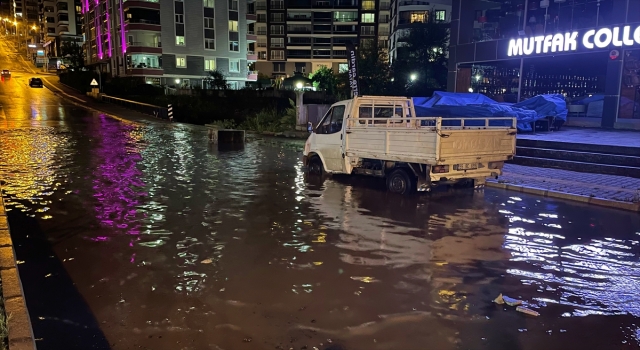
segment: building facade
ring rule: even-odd
[[[255,66],[257,71],[273,78],[283,78],[296,72],[311,73],[322,66],[330,67],[336,72],[347,71],[346,45],[349,41],[356,45],[368,45],[376,42],[384,48],[388,48],[390,14],[388,1],[372,0],[257,0],[255,4],[257,19],[255,26],[257,41],[255,48],[258,60]]]
[[[514,102],[542,94],[563,94],[569,107],[569,125],[626,128],[640,129],[640,0],[544,0],[540,1],[510,0],[454,0],[452,6],[451,35],[449,59],[448,90],[458,92],[480,92],[499,101]]]
[[[138,77],[146,83],[184,88],[206,85],[206,77],[213,71],[219,71],[224,75],[231,89],[244,88],[246,81],[257,78],[247,67],[255,57],[248,49],[249,38],[248,33],[251,17],[248,13],[248,2],[237,0],[200,0],[193,2],[174,0],[145,1],[137,0],[98,0],[99,6],[90,1],[85,19],[87,63],[100,66],[101,70],[115,76],[125,76]]]
[[[78,45],[82,45],[83,40],[82,33],[82,3],[78,0],[60,0],[56,1],[50,0],[43,0],[40,5],[39,26],[40,37],[43,42],[43,46],[50,57],[63,57],[62,44],[66,41],[74,42]]]
[[[451,19],[452,0],[432,0],[428,1],[398,0],[391,0],[391,20],[389,40],[389,55],[391,63],[397,57],[398,53],[404,45],[403,38],[407,36],[412,25],[431,21],[444,22],[449,22]]]

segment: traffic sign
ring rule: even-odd
[[[95,80],[97,79],[93,79],[90,84],[92,86],[97,86],[99,85],[97,81]]]

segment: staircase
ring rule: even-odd
[[[595,173],[640,178],[640,148],[602,145],[568,143],[562,142],[518,139],[516,146],[516,156],[511,163],[519,165],[552,168],[582,172]]]

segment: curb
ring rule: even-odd
[[[485,186],[489,187],[507,190],[536,195],[551,198],[561,199],[578,202],[611,208],[624,210],[633,212],[640,213],[640,203],[623,202],[595,197],[591,197],[580,195],[548,190],[532,187],[487,181]]]
[[[7,318],[8,338],[9,350],[36,350],[36,345],[32,327],[25,300],[24,293],[16,262],[15,250],[14,250],[3,200],[0,195],[0,274],[2,282],[2,296],[4,300],[5,313]]]

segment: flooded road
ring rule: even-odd
[[[362,178],[306,179],[300,161],[300,153],[285,143],[250,142],[244,149],[221,151],[209,145],[204,131],[176,124],[143,126],[119,122],[66,104],[45,89],[29,90],[16,72],[13,81],[0,87],[0,180],[38,349],[363,349],[635,349],[640,345],[640,218],[634,214],[494,190],[446,192],[409,198],[388,195],[377,181]],[[511,307],[491,303],[501,293],[521,300],[541,315],[537,318],[518,313]]]

